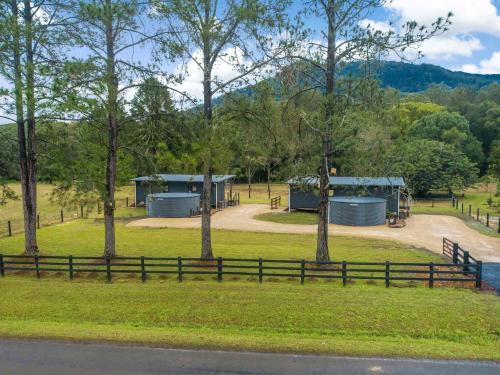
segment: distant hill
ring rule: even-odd
[[[495,82],[500,84],[500,74],[493,74],[487,75],[477,74],[473,74],[457,71],[451,71],[439,66],[428,64],[413,64],[398,62],[382,62],[377,72],[377,75],[382,87],[391,87],[403,92],[419,92],[424,91],[430,86],[434,84],[442,84],[452,88],[461,86],[465,86],[477,89]],[[343,71],[355,72],[357,68],[356,63],[348,66]]]
[[[413,93],[425,91],[429,86],[438,84],[453,88],[465,86],[476,90],[494,83],[500,83],[500,74],[474,74],[457,71],[452,71],[439,66],[428,64],[413,64],[400,62],[387,61],[379,63],[375,71],[375,78],[379,80],[381,88],[393,88],[405,93]],[[364,66],[360,63],[352,63],[344,67],[338,74],[342,76],[351,74],[355,75],[359,73]],[[235,90],[236,93],[252,96],[253,93],[252,86],[248,86]],[[223,97],[219,97],[213,100],[217,106],[223,101]],[[308,71],[311,76],[319,77],[319,71]],[[268,79],[272,85],[280,85],[275,78]],[[307,79],[305,79],[303,84],[307,85]]]

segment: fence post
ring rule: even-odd
[[[469,251],[465,251],[464,249],[463,256],[464,258],[463,265],[464,263],[463,270],[467,276],[469,269],[469,267],[467,266],[470,262],[469,255]]]
[[[11,222],[9,219],[8,224],[8,234],[10,238],[12,235],[12,229]]]
[[[64,221],[64,215],[63,210],[60,211],[60,215],[61,223],[65,222]]]
[[[434,207],[434,198],[431,198],[431,207]]]
[[[81,217],[83,220],[84,216],[83,211],[83,206],[84,205],[80,206],[80,211]]]
[[[181,282],[182,282],[183,273],[182,272],[182,258],[180,257],[178,257],[178,281]]]
[[[390,263],[391,262],[387,261],[385,263],[385,284],[386,288],[389,288],[390,284]]]
[[[452,262],[455,264],[459,263],[458,262],[458,243],[453,243],[452,258]]]
[[[222,280],[222,276],[223,266],[222,261],[223,263],[222,257],[218,257],[217,260],[217,278],[218,282],[221,282]]]
[[[479,208],[477,208],[477,217],[476,218],[478,222],[479,220]]]
[[[263,262],[262,258],[259,258],[258,262],[259,274],[259,283],[262,283],[263,277]]]
[[[433,288],[434,284],[434,265],[431,261],[429,264],[429,288]]]
[[[459,205],[459,201],[457,198],[456,203],[456,208],[458,211]]]
[[[301,275],[300,273],[301,285],[305,284],[304,283],[305,277],[305,261],[303,258],[301,261]]]
[[[106,263],[107,281],[110,282],[111,282],[112,278],[111,269],[111,260],[109,256],[106,256]]]
[[[100,214],[101,210],[100,203],[98,200],[97,205],[97,213]]]
[[[476,288],[481,289],[482,287],[482,261],[477,261],[476,266]]]
[[[35,264],[36,274],[38,279],[40,278],[39,263],[39,256],[37,255],[35,255]]]
[[[489,214],[487,211],[486,218],[486,226],[489,227]]]
[[[3,277],[5,276],[4,263],[3,254],[0,254],[0,276]]]
[[[145,262],[145,260],[144,256],[141,256],[141,278],[142,282],[145,282],[146,280]]]
[[[462,201],[461,206],[461,212],[463,215],[464,211],[464,205]]]
[[[69,272],[69,276],[70,280],[73,280],[74,276],[73,271],[73,256],[71,255],[70,254],[68,258]]]
[[[346,261],[342,261],[342,282],[344,287],[346,286],[347,282],[347,263]]]
[[[126,207],[129,207],[129,199],[130,198],[126,197]]]
[[[468,216],[472,216],[472,209],[470,204],[469,206],[469,211]]]
[[[37,229],[40,229],[40,216],[41,215],[37,214]]]
[[[500,233],[500,218],[499,216],[498,223],[498,231],[496,232]]]

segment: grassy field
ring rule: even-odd
[[[244,232],[213,230],[213,244],[215,256],[239,258],[243,257],[279,259],[313,259],[315,254],[316,236],[312,234],[291,234]],[[118,221],[116,225],[117,253],[122,256],[157,256],[170,257],[174,256],[193,257],[199,256],[201,237],[199,229],[179,229],[131,228],[125,226],[125,221]],[[42,254],[53,255],[98,256],[102,254],[104,231],[102,220],[84,219],[43,228],[38,233],[39,246]],[[416,249],[404,244],[392,241],[336,236],[331,241],[331,256],[337,260],[410,261],[421,262],[440,261],[440,257],[427,251]],[[18,235],[0,239],[0,247],[3,254],[20,254],[23,250],[23,235]]]
[[[485,359],[500,360],[500,300],[496,296],[455,289],[393,288],[387,289],[376,286],[350,286],[346,288],[324,284],[252,283],[236,281],[224,283],[193,281],[179,283],[160,280],[144,283],[130,280],[108,284],[102,282],[43,279],[39,281],[22,277],[7,277],[0,282],[0,291],[3,301],[0,305],[0,336],[5,337],[29,337],[113,341],[178,347],[358,355]]]
[[[54,185],[39,183],[37,186],[37,203],[41,226],[49,225],[60,222],[60,210],[64,211],[65,221],[74,220],[79,214],[78,209],[73,207],[63,207],[56,201],[52,199],[52,193],[54,189]],[[18,182],[14,182],[7,185],[18,195],[19,199],[7,201],[6,205],[0,207],[0,236],[7,234],[7,221],[11,221],[12,230],[15,233],[23,230],[23,213],[21,197],[21,187]],[[121,208],[125,206],[125,200],[128,196],[131,204],[134,196],[133,185],[120,188],[116,193],[117,207]],[[116,211],[118,216],[137,215],[142,211],[133,211],[124,209]],[[96,215],[96,206],[90,214],[91,215]],[[85,215],[89,214],[84,210]]]
[[[248,185],[244,184],[237,184],[233,185],[233,194],[238,191],[240,194],[240,203],[245,204],[270,204],[270,200],[268,196],[267,184],[260,184],[252,184],[250,195],[250,198],[248,195]],[[281,207],[288,207],[288,184],[271,184],[271,197],[281,196]]]
[[[292,212],[288,212],[266,213],[257,215],[254,219],[265,221],[287,224],[300,224],[313,225],[318,223],[318,214],[314,212],[300,211],[294,211]]]
[[[222,284],[215,282],[212,277],[186,276],[184,283],[178,283],[173,276],[152,278],[142,285],[138,276],[114,277],[111,284],[105,283],[102,276],[81,276],[70,282],[63,276],[44,276],[39,281],[31,275],[14,275],[8,272],[5,278],[0,279],[0,336],[5,337],[34,337],[123,342],[163,346],[335,354],[487,359],[500,360],[500,301],[496,296],[455,288],[437,288],[430,290],[421,283],[389,288],[358,280],[350,282],[345,289],[339,283],[312,279],[301,286],[297,280],[269,279],[260,284],[254,279],[227,276]],[[212,232],[215,256],[229,257],[313,259],[315,246],[315,235],[239,232],[216,230]],[[119,220],[116,225],[118,254],[132,256],[141,255],[199,257],[200,233],[198,229],[162,229],[126,228],[126,220]],[[43,228],[39,232],[39,244],[43,254],[64,255],[102,255],[103,225],[100,219],[84,219]],[[331,241],[331,254],[333,259],[385,261],[438,262],[442,259],[435,254],[390,241],[334,236]],[[0,239],[0,247],[3,254],[19,254],[22,250],[22,235]]]

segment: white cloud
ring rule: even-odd
[[[202,64],[202,51],[197,51],[192,55],[195,60],[191,59],[184,65],[179,65],[176,69],[175,74],[180,74],[184,76],[182,82],[176,85],[175,89],[186,93],[192,98],[198,100],[203,99],[203,73],[198,64]],[[215,82],[226,82],[238,76],[248,63],[243,56],[243,51],[238,48],[232,48],[224,51],[214,65],[212,72],[212,80]],[[245,79],[255,80],[256,76],[250,76]],[[218,91],[217,95],[222,94]]]
[[[489,59],[483,60],[479,63],[479,66],[472,64],[464,64],[460,70],[470,73],[489,74],[500,74],[500,51],[498,51],[493,53]]]
[[[491,0],[395,0],[386,6],[398,16],[401,23],[413,20],[421,24],[430,26],[439,17],[445,17],[449,12],[453,13],[448,31],[423,43],[420,49],[429,59],[434,60],[451,59],[456,56],[471,56],[474,52],[484,48],[477,36],[473,36],[474,33],[485,33],[500,38],[500,15]]]
[[[391,31],[395,32],[395,28],[390,24],[388,22],[376,21],[368,19],[364,19],[359,22],[359,26],[366,29],[370,28],[377,31],[381,31],[385,33]]]

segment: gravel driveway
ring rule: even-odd
[[[468,227],[459,219],[451,216],[439,215],[414,215],[407,220],[406,228],[396,229],[390,228],[386,226],[358,227],[343,226],[330,224],[329,229],[330,235],[342,235],[368,237],[396,240],[418,247],[425,248],[437,253],[442,254],[442,238],[446,237],[453,241],[458,242],[464,248],[470,251],[475,258],[488,262],[495,262],[500,263],[500,238],[489,237],[481,234]],[[304,233],[315,234],[317,229],[316,225],[282,224],[253,219],[257,214],[271,212],[268,205],[256,204],[245,204],[235,207],[230,207],[212,216],[212,228],[217,229],[263,232],[288,233]],[[128,227],[141,227],[200,228],[201,218],[146,218],[129,222]]]

